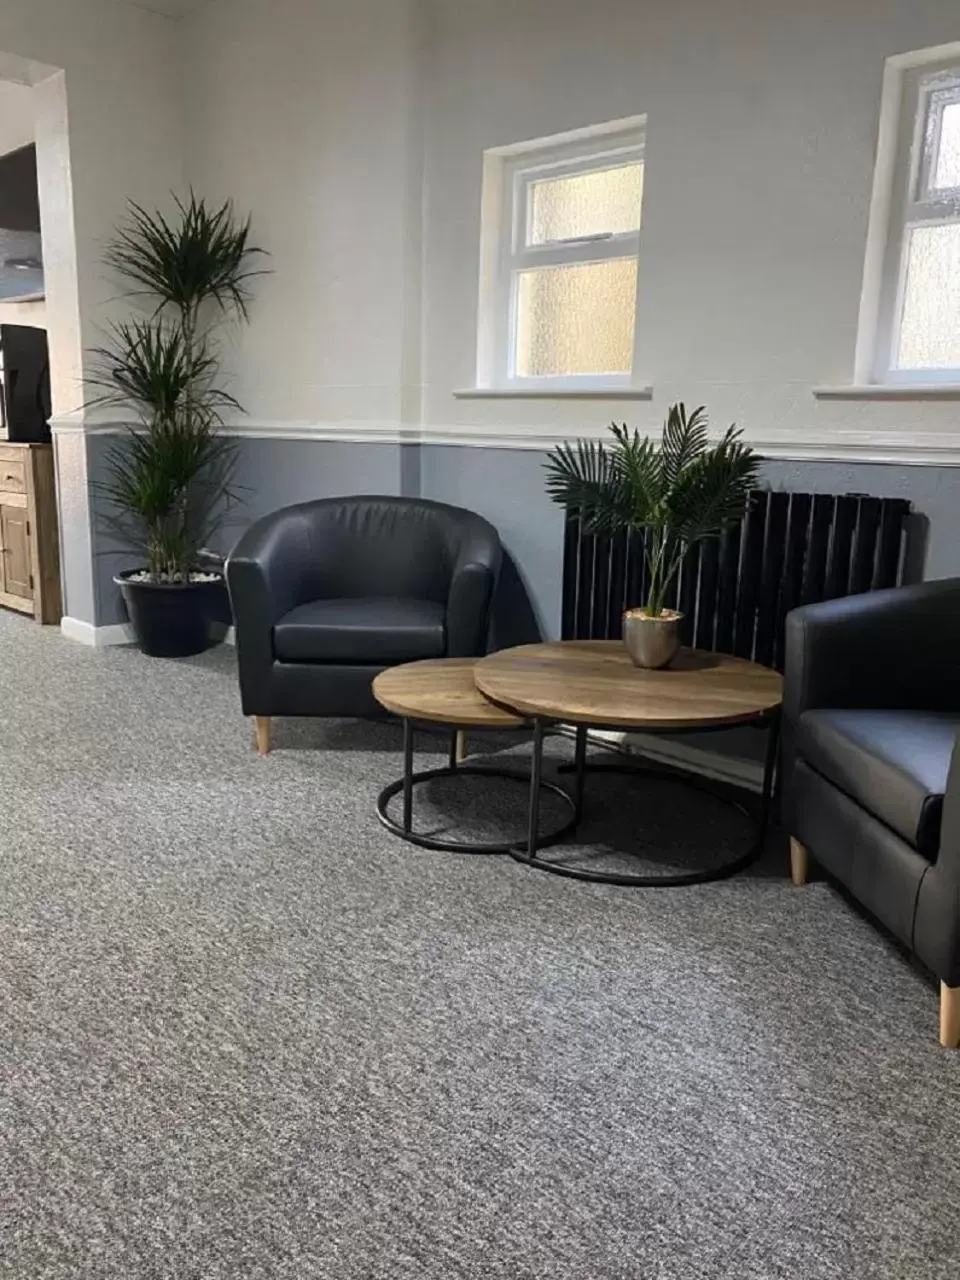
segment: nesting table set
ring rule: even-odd
[[[479,659],[431,659],[389,669],[377,676],[372,689],[379,703],[404,722],[403,777],[385,788],[378,799],[378,816],[389,830],[415,844],[438,850],[509,855],[541,870],[579,879],[626,885],[692,884],[729,875],[745,866],[760,849],[766,831],[775,766],[782,681],[778,672],[744,659],[685,648],[668,668],[648,671],[634,666],[620,641],[569,641],[519,646]],[[586,773],[597,766],[587,761],[587,735],[590,730],[677,732],[723,728],[753,722],[769,722],[770,728],[755,837],[748,848],[723,865],[662,875],[599,870],[545,860],[538,853],[573,832],[583,818]],[[421,782],[463,775],[503,777],[529,787],[526,836],[481,844],[418,833],[414,827],[414,789]],[[532,729],[532,759],[529,771],[495,764],[473,764],[458,760],[459,733]],[[570,790],[543,776],[544,736],[568,727],[574,731],[573,785]],[[415,729],[421,725],[445,727],[452,734],[448,765],[419,772],[414,769]],[[542,793],[557,795],[567,809],[566,821],[545,833],[539,828]],[[670,778],[712,791],[746,813],[743,805],[694,776],[670,773]],[[402,817],[398,823],[388,808],[396,795],[402,795]],[[651,772],[631,765],[629,772]]]

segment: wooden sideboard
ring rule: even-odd
[[[0,442],[0,605],[31,615],[43,624],[58,624],[62,616],[57,509],[52,448],[49,444]]]

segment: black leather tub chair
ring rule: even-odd
[[[787,618],[783,737],[783,821],[791,838],[791,869],[794,883],[804,883],[811,854],[941,980],[940,1043],[955,1048],[960,1040],[960,754],[954,750],[960,728],[960,578],[844,598],[795,610]]]
[[[258,748],[268,752],[271,716],[364,716],[382,714],[370,691],[373,678],[385,667],[424,658],[480,656],[486,652],[489,612],[501,556],[499,535],[487,521],[467,510],[430,501],[395,497],[362,496],[316,500],[282,509],[259,520],[247,530],[228,559],[226,575],[235,622],[243,714],[255,717]]]

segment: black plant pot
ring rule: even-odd
[[[222,577],[214,581],[183,584],[129,581],[130,574],[141,571],[132,570],[114,577],[119,587],[138,643],[143,653],[158,657],[183,657],[202,652],[210,646],[210,625],[216,602],[223,590]]]

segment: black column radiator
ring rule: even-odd
[[[899,584],[909,501],[865,496],[792,493],[755,490],[746,516],[719,536],[695,546],[686,557],[671,605],[683,612],[683,641],[698,648],[747,657],[782,670],[785,614],[798,605]],[[624,609],[644,603],[647,584],[642,535],[636,533],[598,536],[587,533],[578,515],[569,514],[565,530],[562,606],[563,639],[619,639]]]

